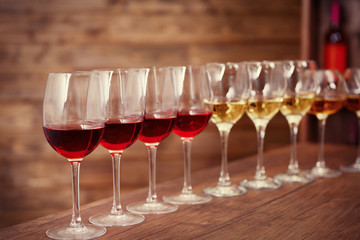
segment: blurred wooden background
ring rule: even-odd
[[[181,0],[78,0],[74,1],[54,0],[0,0],[0,173],[0,227],[11,225],[34,218],[71,208],[71,190],[70,167],[66,160],[55,152],[46,141],[42,131],[42,99],[48,72],[61,71],[84,70],[105,67],[200,64],[213,61],[223,62],[227,61],[295,59],[300,57],[300,32],[301,0],[275,0]],[[81,204],[112,196],[111,157],[103,148],[99,147],[83,161],[80,177]],[[148,168],[146,148],[143,143],[137,142],[124,153],[121,172],[122,192],[148,186]],[[209,127],[194,139],[192,151],[192,171],[211,166],[218,166],[220,172],[220,144],[218,130],[210,122]],[[183,176],[183,163],[182,146],[179,138],[173,134],[160,144],[158,152],[157,177],[158,182]],[[234,127],[230,135],[229,161],[256,153],[256,133],[252,123],[245,115]],[[289,130],[285,120],[279,113],[270,123],[266,132],[265,149],[289,143]]]
[[[360,10],[360,0],[321,0],[317,1],[307,0],[302,0],[303,10],[306,9],[302,14],[309,23],[302,27],[302,55],[317,61],[319,67],[323,67],[323,48],[325,36],[330,26],[330,10],[332,1],[338,1],[340,4],[340,19],[342,29],[344,33],[348,48],[348,67],[360,68],[360,15],[358,14]],[[356,115],[344,108],[337,113],[329,117],[326,124],[326,131],[325,138],[327,142],[331,142],[351,144],[358,144],[358,123]],[[308,139],[317,141],[318,135],[317,127],[318,123],[316,117],[309,115],[307,123],[308,127],[307,134]]]

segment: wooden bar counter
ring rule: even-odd
[[[143,223],[134,226],[108,228],[106,234],[98,239],[360,239],[360,173],[343,173],[341,177],[330,179],[317,179],[312,183],[307,185],[291,184],[284,184],[282,188],[277,190],[250,190],[243,196],[231,198],[214,198],[211,202],[200,205],[187,205],[179,206],[179,210],[173,213],[160,215],[147,215]],[[0,229],[0,239],[47,239],[44,232],[52,226],[70,223],[71,211],[69,210],[9,227]],[[337,168],[341,165],[353,163],[356,156],[356,150],[355,146],[325,144],[325,154],[327,166]],[[290,150],[289,146],[265,152],[265,166],[269,176],[286,171],[289,160]],[[245,178],[250,178],[254,175],[256,163],[256,156],[253,156],[231,162],[229,169],[232,181],[238,183]],[[217,167],[192,173],[192,184],[195,192],[199,192],[208,185],[216,184],[220,169]],[[298,157],[301,169],[310,169],[316,162],[318,146],[313,143],[300,143],[298,147]],[[81,206],[83,221],[87,223],[90,216],[96,213],[110,211],[112,199],[108,198]],[[166,194],[175,193],[181,191],[183,179],[179,178],[171,181],[158,184],[157,191],[159,199]],[[148,194],[145,188],[122,195],[122,201],[123,207],[135,201],[144,200]]]

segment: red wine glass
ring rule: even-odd
[[[149,69],[145,68],[139,69],[132,68],[128,69],[119,69],[112,71],[108,71],[111,73],[111,79],[109,91],[109,101],[107,111],[107,121],[105,125],[104,133],[100,144],[110,152],[112,160],[113,178],[113,203],[110,213],[101,213],[90,217],[89,221],[94,224],[107,227],[116,226],[127,226],[137,224],[143,222],[145,218],[141,215],[124,211],[122,208],[120,198],[120,162],[123,151],[134,143],[137,139],[142,128],[145,110],[145,88]]]
[[[205,97],[208,96],[210,89],[207,79],[205,66],[188,66],[186,69],[185,76],[183,84],[179,90],[180,97],[179,98],[179,110],[173,132],[179,136],[183,142],[184,154],[184,183],[181,193],[171,195],[163,197],[164,201],[175,204],[200,204],[208,202],[213,198],[210,195],[193,193],[191,183],[191,145],[194,137],[202,131],[207,125],[212,113],[209,105],[204,104]]]
[[[156,190],[156,155],[158,144],[171,133],[175,123],[178,110],[176,86],[181,86],[176,81],[180,81],[184,74],[174,74],[178,71],[184,71],[184,67],[163,67],[159,68],[153,67],[150,71],[147,84],[146,93],[145,116],[142,130],[138,139],[145,143],[148,151],[149,169],[149,189],[146,201],[134,203],[127,206],[127,210],[140,214],[160,214],[172,212],[178,209],[177,205],[164,202],[158,200]]]
[[[345,104],[346,108],[350,111],[355,113],[357,117],[358,123],[358,145],[357,156],[355,161],[353,164],[345,166],[341,166],[340,169],[345,172],[360,172],[360,68],[352,68],[346,70],[344,75],[346,81],[345,81],[347,88],[347,98]]]
[[[210,93],[209,97],[205,99],[205,103],[211,107],[212,111],[211,121],[215,124],[219,131],[221,143],[221,165],[220,176],[216,185],[205,188],[204,193],[217,197],[233,197],[243,195],[248,191],[245,188],[232,183],[230,179],[230,175],[228,169],[228,160],[227,156],[228,148],[228,140],[230,132],[233,126],[243,115],[245,111],[249,90],[249,83],[244,74],[244,70],[241,64],[233,63],[229,63],[224,64],[220,63],[209,63],[206,65],[207,69],[208,77],[210,81]]]
[[[49,73],[46,86],[43,107],[43,127],[46,138],[50,145],[61,155],[67,158],[71,166],[72,174],[73,204],[73,212],[71,221],[69,225],[57,226],[50,228],[46,233],[47,236],[54,239],[92,239],[104,235],[107,230],[103,227],[92,225],[84,225],[80,215],[79,176],[80,165],[83,158],[94,150],[100,142],[103,132],[106,119],[106,108],[108,92],[109,79],[109,75],[93,71],[93,72],[55,73]]]

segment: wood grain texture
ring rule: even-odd
[[[155,215],[147,215],[145,222],[135,226],[108,228],[106,235],[98,239],[264,239],[356,239],[360,237],[358,230],[360,226],[360,191],[360,174],[344,173],[341,177],[330,179],[316,179],[313,183],[306,185],[288,184],[277,190],[250,190],[243,196],[231,198],[216,198],[207,204],[189,206],[189,205],[180,206],[179,210],[171,214]],[[71,215],[70,211],[65,211],[0,230],[0,236],[4,239],[46,239],[45,234],[46,229],[52,226],[69,222]],[[327,165],[334,168],[354,162],[357,148],[344,145],[325,145],[325,154]],[[286,171],[289,157],[289,146],[265,152],[265,165],[269,176]],[[252,177],[255,171],[256,155],[232,162],[229,166],[233,182],[237,183],[243,179]],[[200,192],[204,187],[216,183],[219,168],[208,168],[193,173],[193,186],[195,192]],[[299,158],[301,169],[307,169],[315,165],[318,147],[316,144],[303,143],[299,146]],[[82,206],[82,215],[85,222],[91,215],[104,211],[109,211],[111,206],[111,199],[108,198]],[[160,183],[157,190],[159,197],[181,190],[182,178]],[[147,189],[143,188],[122,195],[123,206],[146,197]]]

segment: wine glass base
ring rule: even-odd
[[[245,188],[241,187],[231,184],[232,185],[225,186],[219,185],[208,187],[204,189],[203,190],[204,193],[216,197],[231,197],[240,196],[246,193],[247,191]]]
[[[176,211],[179,207],[176,205],[164,202],[151,202],[153,203],[145,202],[137,202],[139,203],[134,203],[127,206],[126,209],[131,212],[133,213],[140,214],[161,214],[170,213]]]
[[[355,173],[360,172],[360,163],[356,163],[346,166],[341,166],[340,169],[341,170],[345,172],[351,172]]]
[[[268,189],[272,190],[279,189],[282,185],[282,184],[279,180],[268,177],[264,179],[257,179],[247,180],[243,180],[239,185],[249,189],[259,190],[262,189]]]
[[[123,213],[118,215],[110,214],[98,214],[93,216],[89,218],[89,222],[98,226],[108,227],[119,226],[128,226],[138,224],[144,221],[145,217],[139,214],[136,214],[127,212],[123,212]]]
[[[311,175],[315,178],[332,178],[341,176],[342,172],[338,170],[334,170],[326,167],[313,167],[311,171]]]
[[[106,228],[99,226],[91,225],[87,225],[82,227],[74,228],[70,228],[69,225],[64,225],[62,226],[58,226],[51,228],[47,230],[46,234],[49,238],[56,239],[93,239],[101,236],[105,234],[106,232]]]
[[[287,173],[279,174],[273,177],[275,179],[283,183],[295,183],[306,184],[310,183],[314,181],[314,177],[307,171],[308,172],[303,171],[299,171],[301,172],[295,174]]]
[[[179,193],[181,194],[177,194],[166,196],[163,197],[163,200],[169,203],[174,204],[180,205],[187,204],[191,204],[189,205],[196,204],[201,204],[206,203],[212,200],[212,197],[208,195],[204,194],[184,193]]]

